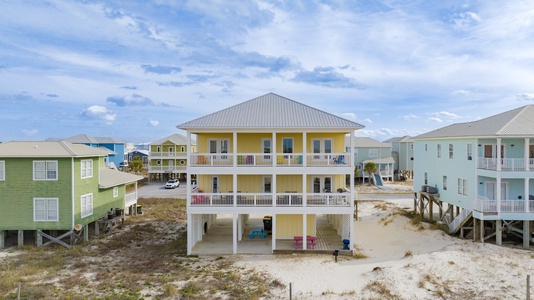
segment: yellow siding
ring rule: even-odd
[[[207,134],[201,133],[203,134],[197,134],[197,148],[199,153],[207,153],[208,151],[209,143],[208,141],[212,139],[227,139],[229,142],[229,148],[228,150],[230,153],[233,152],[233,134],[231,133],[205,133]]]
[[[302,192],[302,175],[278,175],[277,178],[277,187],[276,191],[280,193],[287,192]]]
[[[272,134],[268,133],[259,134],[251,133],[242,133],[238,135],[238,142],[237,153],[263,153],[263,149],[262,140],[267,139],[272,139]]]
[[[292,214],[288,215],[284,214],[277,214],[276,217],[276,234],[277,238],[284,239],[293,239],[294,236],[302,236],[303,229],[302,224],[302,214]],[[307,214],[307,226],[306,235],[316,236],[315,215]]]
[[[341,133],[308,133],[307,136],[307,146],[308,152],[312,153],[313,147],[312,141],[315,139],[331,139],[333,142],[333,152],[338,153],[343,153],[345,150],[345,134]]]
[[[263,176],[259,175],[247,175],[245,176],[238,176],[238,188],[237,190],[244,193],[258,193],[262,192]]]
[[[198,184],[198,188],[206,193],[211,193],[211,185],[212,177],[217,176],[219,179],[219,192],[222,193],[228,193],[228,192],[233,190],[232,175],[199,175],[197,180]]]
[[[302,134],[300,133],[279,133],[276,138],[277,140],[277,152],[282,154],[283,150],[283,146],[282,142],[283,138],[293,138],[293,153],[301,153],[303,152],[302,143]]]

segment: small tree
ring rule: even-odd
[[[132,160],[129,164],[130,169],[136,173],[134,174],[138,174],[141,171],[143,170],[143,163],[141,159],[141,157],[137,156],[132,159]]]
[[[368,184],[371,185],[371,178],[372,174],[377,172],[378,170],[378,169],[375,163],[371,162],[369,162],[365,164],[363,171],[369,175],[368,178]]]

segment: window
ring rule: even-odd
[[[58,198],[34,198],[34,208],[33,206],[34,214],[34,221],[59,221],[58,212]]]
[[[471,144],[467,144],[467,160],[472,160],[473,145]]]
[[[378,149],[369,149],[369,157],[378,157],[379,155],[378,156],[379,152]]]
[[[283,153],[293,153],[293,139],[291,138],[284,138],[282,139]]]
[[[441,144],[438,144],[437,147],[437,158],[441,158]]]
[[[215,154],[220,153],[224,153],[224,154],[228,153],[229,149],[229,140],[223,139],[225,140],[209,140],[209,153]],[[227,159],[227,158],[226,154],[225,156],[220,156],[221,159]],[[214,157],[218,158],[218,155]]]
[[[180,150],[181,148],[181,152],[187,152],[185,150],[185,146],[181,146]]]
[[[263,153],[268,154],[266,153],[271,153],[271,140],[269,139],[265,139],[263,140],[262,141],[262,145]],[[265,155],[264,158],[265,159],[267,160],[270,159],[270,155]]]
[[[447,176],[443,176],[443,190],[447,190]]]
[[[332,153],[332,140],[328,139],[324,140],[316,139],[318,140],[312,140],[313,153]],[[329,158],[326,156],[314,156],[314,159],[318,159],[323,157],[327,159]]]
[[[185,165],[185,160],[180,160],[180,165]]]
[[[161,148],[162,147],[158,146],[157,145],[156,152],[161,152]]]
[[[0,180],[5,180],[5,161],[0,161]]]
[[[428,151],[428,146],[426,143],[424,147],[426,153],[427,149]]]
[[[114,187],[113,190],[113,197],[118,197],[119,192],[118,191],[118,187]]]
[[[410,143],[410,150],[413,150],[414,148],[414,144],[412,143]]]
[[[88,178],[93,176],[93,161],[91,160],[82,160],[81,163],[81,178]]]
[[[34,161],[33,166],[33,180],[57,180],[58,178],[58,168],[57,161]]]
[[[82,195],[81,198],[81,217],[83,218],[89,216],[93,214],[93,195],[92,193],[90,194]]]
[[[424,174],[424,184],[427,185],[428,183],[428,174],[426,171]]]
[[[272,193],[271,184],[271,176],[264,176],[263,179],[263,193]]]
[[[453,159],[453,144],[449,144],[449,159]]]
[[[458,194],[462,195],[467,196],[467,180],[465,179],[458,178]]]

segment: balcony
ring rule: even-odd
[[[495,158],[486,158],[478,157],[478,168],[481,169],[493,170],[497,170],[498,164],[500,160],[500,164],[501,171],[526,171],[525,164],[525,158],[503,158],[499,159]],[[534,159],[529,158],[529,169],[534,171]]]
[[[185,152],[149,152],[149,157],[152,158],[181,158],[185,159],[187,155],[187,153]]]
[[[318,166],[338,167],[349,166],[351,162],[349,154],[341,153],[305,153],[270,154],[260,153],[240,153],[235,155],[231,154],[209,153],[191,154],[190,161],[190,166],[198,167],[215,166],[234,166],[234,162],[238,167],[256,166],[260,166],[272,167],[274,158],[274,166],[279,167],[287,167]]]
[[[476,210],[485,213],[498,213],[496,212],[505,213],[534,213],[534,200],[527,200],[529,201],[521,200],[499,200],[501,201],[494,200],[490,200],[484,197],[478,197],[476,204]],[[528,207],[525,206],[528,204]]]
[[[125,195],[125,207],[128,207],[137,203],[138,198],[137,191],[130,193]]]
[[[350,197],[348,193],[314,193],[306,194],[306,203],[303,202],[304,197],[304,193],[276,193],[274,197],[272,193],[240,193],[235,196],[231,193],[192,193],[191,200],[191,206],[200,207],[204,206],[211,207],[302,207],[305,205],[308,207],[351,207]]]
[[[186,167],[185,165],[183,166],[149,166],[148,169],[149,173],[167,173],[180,172],[184,172],[186,171]]]

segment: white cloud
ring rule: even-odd
[[[451,120],[460,118],[459,117],[459,116],[453,113],[443,111],[439,112],[431,113],[428,114],[431,118],[428,119],[434,118],[438,119],[446,119]]]
[[[156,127],[159,125],[159,121],[150,119],[149,122],[151,126]]]
[[[428,120],[433,121],[438,123],[442,123],[443,121],[442,119],[435,117],[429,117]]]
[[[27,136],[32,136],[36,135],[39,131],[36,129],[27,130],[29,129],[23,129],[22,132]]]
[[[94,105],[85,109],[81,112],[81,116],[88,119],[92,119],[105,121],[108,124],[112,124],[116,119],[116,114],[104,107],[102,106]]]
[[[405,115],[401,116],[401,118],[407,121],[412,121],[410,120],[418,119],[419,117],[413,114],[407,114],[409,115]]]
[[[363,119],[362,122],[372,124],[373,123],[371,119],[367,118],[365,119]]]
[[[470,91],[465,90],[461,89],[457,90],[455,90],[450,94],[454,95],[458,95],[463,96],[470,94]]]
[[[356,114],[352,113],[340,113],[339,115],[344,118],[352,121],[355,121],[357,117]]]
[[[521,93],[523,94],[519,94],[516,96],[519,101],[534,101],[534,93]]]

